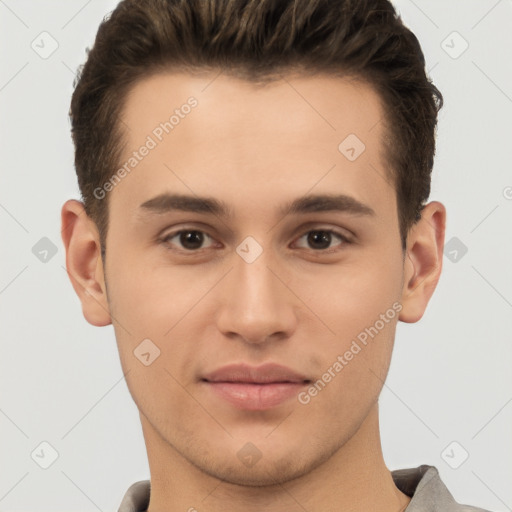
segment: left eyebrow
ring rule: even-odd
[[[181,211],[211,214],[223,218],[228,219],[233,217],[233,212],[226,203],[215,198],[209,197],[201,197],[189,195],[164,193],[142,203],[139,208],[151,213],[162,214],[174,211]],[[345,212],[357,216],[375,216],[375,210],[350,196],[342,194],[338,195],[320,194],[322,195],[309,195],[294,200],[282,206],[278,211],[282,217],[292,214],[303,214],[316,212],[335,211]]]
[[[280,211],[283,216],[298,213],[302,214],[306,213],[328,211],[339,211],[358,216],[362,215],[369,216],[376,216],[375,211],[370,207],[355,199],[354,197],[342,194],[338,195],[332,195],[325,194],[321,195],[310,195],[299,198],[282,207]]]

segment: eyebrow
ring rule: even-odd
[[[146,201],[140,205],[139,210],[149,213],[158,214],[163,214],[176,211],[211,214],[226,219],[233,218],[233,213],[230,207],[224,202],[212,197],[200,197],[191,195],[164,193]],[[375,210],[350,196],[342,194],[337,195],[322,194],[318,195],[309,195],[294,200],[284,205],[278,211],[283,216],[291,214],[303,214],[316,212],[337,211],[357,216],[375,216]]]

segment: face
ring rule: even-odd
[[[290,77],[261,87],[223,75],[170,74],[154,76],[138,83],[129,93],[122,116],[127,129],[122,172],[101,190],[109,194],[109,228],[104,272],[108,289],[108,305],[128,386],[141,414],[146,443],[167,447],[210,475],[235,483],[260,485],[301,476],[329,458],[353,436],[376,403],[389,365],[404,283],[404,261],[401,247],[395,192],[387,178],[381,138],[383,112],[378,95],[368,85],[332,76]],[[267,362],[285,366],[292,375],[240,371],[215,377],[215,372],[228,365],[244,365],[260,370]]]

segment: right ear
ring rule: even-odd
[[[101,256],[101,247],[97,227],[87,214],[82,202],[75,200],[69,200],[64,203],[61,212],[61,221],[62,227],[61,234],[66,253],[66,269],[73,287],[81,302],[84,317],[91,324],[97,326],[103,326],[111,324],[111,319],[105,285],[103,263]]]

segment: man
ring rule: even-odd
[[[416,37],[405,27],[388,1],[125,0],[104,20],[76,84],[71,107],[76,170],[83,201],[69,200],[62,207],[62,223],[68,273],[88,322],[97,326],[113,324],[128,387],[140,413],[152,479],[131,485],[121,503],[120,511],[275,511],[324,510],[400,512],[482,510],[457,504],[442,482],[435,467],[426,466],[389,472],[383,459],[379,431],[378,398],[388,372],[397,322],[417,322],[423,315],[441,274],[446,212],[442,203],[428,200],[435,147],[435,131],[442,95],[426,76],[424,58]]]

